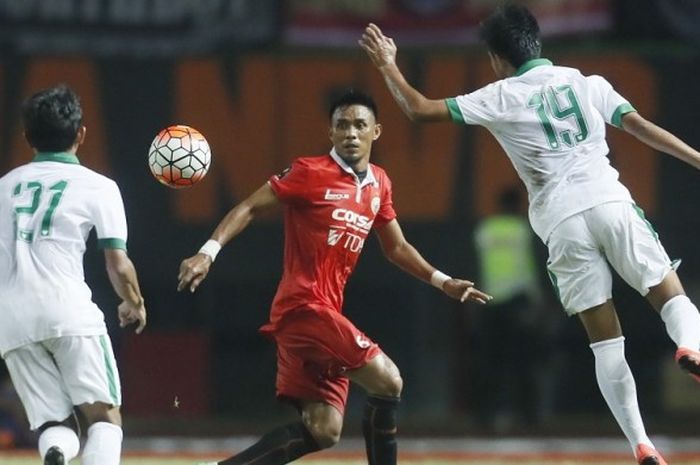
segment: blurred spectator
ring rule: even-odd
[[[487,308],[475,312],[473,329],[476,347],[472,379],[477,402],[477,414],[482,425],[494,432],[506,432],[519,424],[530,425],[538,421],[542,413],[541,367],[545,354],[545,325],[539,324],[544,311],[535,255],[533,235],[527,220],[521,213],[522,203],[520,190],[515,186],[502,192],[499,198],[499,213],[484,219],[477,225],[474,236],[479,266],[479,285],[494,298]]]

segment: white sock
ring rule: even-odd
[[[89,427],[87,433],[87,438],[81,459],[83,465],[119,465],[120,461],[123,433],[121,427],[111,423],[103,422],[97,422]]]
[[[38,440],[38,448],[42,461],[50,447],[56,446],[60,448],[64,455],[65,461],[67,463],[78,455],[80,444],[79,439],[75,431],[67,426],[51,426],[41,433]]]
[[[637,399],[635,382],[624,355],[624,337],[615,338],[591,344],[590,345],[595,357],[595,366],[597,379],[600,390],[614,416],[634,451],[639,443],[654,447],[647,435],[642,421]]]
[[[665,323],[668,334],[678,347],[688,348],[697,351],[700,347],[700,314],[697,308],[686,295],[679,295],[672,298],[664,304],[660,312],[660,316]]]

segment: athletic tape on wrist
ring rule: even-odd
[[[210,239],[199,249],[199,253],[205,254],[211,258],[212,262],[214,262],[218,254],[222,247],[217,241]]]
[[[442,290],[444,283],[452,278],[448,275],[436,269],[432,274],[430,279],[430,283],[435,287]]]

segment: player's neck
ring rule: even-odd
[[[367,171],[369,163],[368,157],[362,157],[364,158],[358,160],[354,163],[350,165],[351,169],[357,174],[361,173],[365,173]]]

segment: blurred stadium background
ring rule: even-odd
[[[116,299],[107,280],[102,257],[92,246],[85,258],[86,278],[106,316],[122,373],[126,447],[146,450],[184,442],[157,443],[160,438],[203,437],[220,438],[256,435],[294,412],[274,401],[274,348],[256,332],[266,319],[282,266],[282,220],[276,213],[257,222],[223,252],[206,284],[194,295],[175,293],[178,262],[195,252],[224,213],[296,156],[328,151],[326,103],[331,96],[350,85],[368,91],[377,99],[385,132],[375,148],[372,161],[385,167],[394,181],[395,204],[407,236],[430,260],[454,275],[477,276],[472,233],[479,219],[495,212],[498,193],[518,181],[507,159],[485,130],[447,125],[417,126],[403,116],[356,42],[368,21],[377,23],[398,42],[400,62],[412,81],[432,97],[453,96],[479,87],[492,79],[487,57],[475,38],[478,23],[498,2],[494,0],[0,0],[0,175],[31,158],[19,127],[18,110],[22,99],[37,90],[65,81],[82,96],[89,138],[80,153],[83,164],[115,178],[122,190],[130,225],[129,252],[138,269],[150,316],[147,331],[139,337],[119,330],[115,317]],[[621,436],[596,387],[591,353],[579,323],[561,313],[544,271],[545,248],[538,243],[543,298],[518,349],[531,377],[529,386],[520,376],[503,386],[504,406],[497,415],[478,409],[486,390],[479,361],[485,339],[480,314],[489,310],[459,306],[384,262],[375,241],[370,241],[347,290],[346,313],[387,351],[402,370],[406,385],[399,419],[404,437],[490,438],[470,450],[495,449],[508,437],[546,438]],[[540,21],[545,38],[543,55],[560,64],[580,67],[587,74],[603,74],[645,115],[699,148],[697,77],[700,73],[700,3],[688,0],[527,0]],[[627,340],[628,359],[636,375],[641,407],[652,437],[687,438],[675,446],[677,453],[700,454],[700,392],[672,363],[673,347],[655,313],[628,288],[617,284],[615,292]],[[695,241],[700,227],[698,173],[682,163],[655,153],[621,132],[610,129],[611,160],[659,232],[671,257],[683,257],[680,274],[692,299],[700,299],[700,249]],[[146,163],[147,149],[157,131],[175,122],[196,127],[207,137],[213,150],[213,167],[205,180],[190,190],[169,190],[152,179]],[[2,367],[0,397],[0,444],[7,449],[32,445]],[[344,434],[351,438],[359,433],[362,395],[352,392]],[[627,453],[625,443],[613,442],[610,451]],[[457,441],[447,449],[465,451]]]

